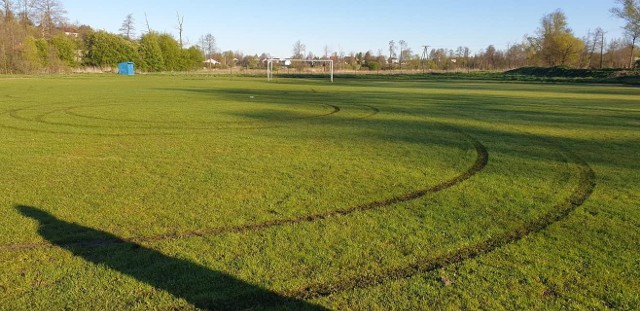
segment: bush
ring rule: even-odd
[[[375,71],[379,70],[380,67],[378,62],[369,62],[368,61],[367,66],[371,71]]]
[[[508,75],[523,75],[541,77],[573,78],[610,78],[616,70],[614,69],[575,69],[563,66],[557,66],[555,67],[524,67],[504,72]]]

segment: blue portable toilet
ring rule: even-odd
[[[123,62],[118,64],[118,73],[121,75],[128,75],[132,76],[135,75],[135,67],[133,62]]]

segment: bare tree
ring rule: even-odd
[[[309,51],[305,59],[309,60],[313,60],[316,56],[312,53],[314,52]]]
[[[183,39],[183,33],[184,29],[183,26],[184,20],[184,16],[180,16],[179,12],[177,12],[178,25],[176,27],[179,33],[179,42],[181,50],[184,46]]]
[[[10,0],[0,0],[0,7],[4,14],[4,17],[7,22],[12,20],[14,16],[13,11],[13,2]]]
[[[151,33],[152,32],[146,11],[145,13],[145,22],[147,29],[147,33]]]
[[[402,59],[402,53],[407,49],[408,45],[408,44],[405,40],[401,40],[399,41],[400,51],[400,56]]]
[[[405,59],[410,57],[410,51],[408,48],[408,43],[404,40],[400,40],[399,43],[400,47],[400,51],[399,60],[400,67],[402,70],[402,64]]]
[[[495,70],[496,68],[497,51],[494,45],[489,45],[486,49],[484,53],[485,63],[488,69]]]
[[[34,10],[34,1],[36,0],[18,0],[18,4],[17,4],[20,21],[26,29],[29,23]]]
[[[634,66],[635,46],[636,41],[640,38],[640,0],[616,0],[622,7],[611,8],[611,11],[614,15],[626,21],[626,23],[624,27],[625,31],[631,42],[630,65],[632,67]]]
[[[390,42],[389,40],[389,57],[391,63],[392,59],[396,56],[396,46],[395,41],[391,40]]]
[[[214,36],[212,34],[208,33],[200,38],[200,42],[208,64],[209,68],[211,68],[211,62],[209,62],[209,60],[215,52],[216,50],[216,40]]]
[[[299,40],[295,42],[293,48],[293,58],[301,59],[305,57],[304,56],[306,50],[306,46]]]
[[[376,60],[378,63],[381,68],[385,62],[385,58],[384,54],[385,54],[383,49],[378,49],[377,54]]]
[[[62,24],[65,20],[65,14],[67,13],[62,4],[62,3],[57,0],[37,0],[34,2],[34,6],[37,20],[41,29],[43,38],[50,36],[56,24]]]
[[[128,14],[122,24],[121,28],[119,29],[122,35],[126,37],[126,38],[130,40],[135,36],[134,31],[135,33],[135,20],[133,16],[133,14]]]
[[[328,58],[329,57],[331,53],[330,49],[328,45],[325,45],[323,49],[324,53],[324,58]]]
[[[600,54],[602,54],[604,49],[604,45],[603,38],[605,33],[602,28],[598,27],[594,32],[589,31],[585,42],[587,46],[586,52],[587,56],[587,59],[585,63],[586,67],[591,68],[594,58],[596,52],[600,50]]]
[[[13,9],[11,1],[7,0],[2,0],[0,3],[0,17],[3,17],[4,13],[4,20],[0,18],[0,67],[1,69],[0,74],[5,73],[9,73],[9,60],[12,53],[9,52],[10,47],[14,45],[13,41],[13,32],[9,29],[12,24],[13,14],[12,9]]]

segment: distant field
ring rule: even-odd
[[[257,78],[143,75],[132,77],[82,75],[0,80],[0,310],[13,310],[284,309],[394,310],[437,309],[640,309],[640,89],[633,87],[464,80],[358,79],[280,79],[272,83]]]

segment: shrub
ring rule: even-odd
[[[378,62],[369,62],[368,61],[367,66],[369,69],[370,70],[375,71],[379,70],[380,67]]]

